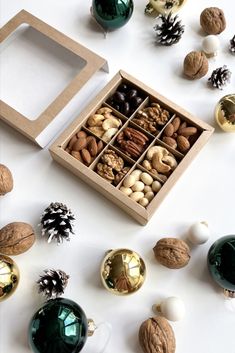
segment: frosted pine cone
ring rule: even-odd
[[[38,291],[39,293],[43,293],[47,298],[48,299],[54,299],[60,296],[64,293],[64,290],[67,285],[69,277],[64,271],[59,270],[55,270],[49,269],[51,270],[46,270],[44,271],[44,275],[40,276],[40,278],[37,282],[38,286]]]
[[[234,55],[235,53],[235,34],[232,39],[230,41],[230,50]]]
[[[161,20],[162,23],[155,26],[154,27],[155,32],[156,30],[157,38],[157,43],[159,43],[166,46],[171,46],[169,45],[176,44],[181,38],[181,37],[184,32],[184,26],[182,25],[180,20],[178,20],[178,15],[174,16],[170,13],[167,15],[162,15],[162,14],[157,17],[157,19]]]
[[[211,77],[207,80],[210,82],[212,86],[219,89],[223,89],[223,88],[226,84],[230,82],[231,72],[227,67],[227,66],[224,65],[223,67],[220,67],[216,69],[213,71]]]
[[[61,203],[55,202],[57,203],[52,203],[45,209],[43,213],[40,221],[41,221],[40,225],[42,226],[42,236],[47,235],[49,244],[54,238],[58,244],[62,243],[64,239],[65,240],[70,241],[70,233],[74,234],[73,229],[73,223],[75,219],[73,214],[70,209],[68,209],[66,205]]]

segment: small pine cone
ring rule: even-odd
[[[73,223],[75,219],[70,209],[68,209],[66,205],[61,203],[55,202],[57,203],[51,203],[44,211],[42,215],[40,224],[42,227],[42,236],[47,235],[49,244],[54,238],[58,244],[62,243],[64,239],[65,240],[69,241],[70,233],[74,234],[73,229]]]
[[[64,293],[64,290],[67,285],[69,277],[64,271],[59,270],[55,270],[49,269],[51,270],[46,270],[44,271],[44,275],[40,276],[40,278],[37,282],[38,286],[38,291],[39,293],[43,293],[47,298],[48,299],[54,299],[60,296]]]
[[[159,15],[157,18],[161,20],[162,23],[155,26],[154,29],[156,31],[157,37],[157,43],[159,43],[166,46],[171,46],[169,45],[176,44],[180,40],[182,35],[184,32],[184,26],[182,25],[180,20],[178,20],[178,15],[174,16],[170,13],[167,15]]]
[[[224,65],[223,67],[220,67],[216,69],[213,71],[211,76],[208,80],[211,84],[214,87],[219,89],[223,89],[223,88],[226,84],[230,82],[231,72],[228,68],[227,70],[227,66]]]
[[[232,39],[230,41],[230,50],[234,55],[235,53],[235,34]]]

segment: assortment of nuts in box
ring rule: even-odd
[[[84,123],[81,129],[70,140],[65,150],[82,163],[91,168],[100,176],[113,185],[136,202],[146,208],[159,190],[184,157],[201,133],[199,129],[181,118],[176,114],[168,109],[160,102],[153,100],[137,87],[122,82],[117,89]]]

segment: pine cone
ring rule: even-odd
[[[223,67],[218,68],[213,71],[211,76],[208,80],[211,84],[214,87],[219,89],[223,89],[223,88],[226,84],[230,82],[231,72],[227,67],[225,64]]]
[[[74,234],[73,229],[73,222],[75,219],[70,209],[68,209],[66,205],[61,203],[55,202],[57,203],[51,203],[44,211],[41,218],[42,236],[47,235],[48,237],[48,242],[49,244],[54,237],[58,244],[62,243],[64,239],[68,241],[71,239],[69,237],[70,233]]]
[[[235,53],[235,34],[232,39],[230,41],[230,50],[234,55]]]
[[[176,44],[180,40],[182,35],[184,32],[184,26],[182,25],[180,19],[178,22],[178,15],[174,16],[173,17],[171,12],[167,15],[159,15],[157,18],[161,20],[162,22],[161,24],[157,24],[154,28],[156,32],[157,36],[157,43],[159,43],[166,46],[171,46],[169,45]]]
[[[38,286],[38,292],[40,293],[42,292],[47,298],[48,299],[52,299],[56,298],[60,296],[64,293],[64,290],[67,285],[69,277],[64,271],[59,270],[55,270],[49,269],[51,270],[46,270],[44,271],[44,275],[40,276],[40,278],[37,282]]]

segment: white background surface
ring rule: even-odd
[[[143,228],[116,207],[69,172],[52,161],[47,149],[41,150],[15,131],[1,122],[0,133],[1,162],[10,168],[14,176],[14,190],[0,200],[0,226],[15,221],[24,221],[33,225],[37,232],[37,242],[27,253],[14,257],[21,271],[21,282],[15,294],[0,306],[0,353],[29,353],[27,342],[27,326],[32,315],[40,306],[43,300],[37,293],[34,283],[45,268],[61,268],[71,276],[65,296],[78,302],[84,309],[88,317],[92,317],[97,323],[105,321],[110,322],[114,330],[106,353],[141,353],[138,343],[138,329],[142,321],[153,315],[151,308],[155,302],[172,295],[180,296],[186,304],[186,316],[183,321],[172,324],[176,335],[177,353],[210,353],[235,352],[235,301],[225,301],[221,291],[211,280],[206,267],[206,257],[210,245],[221,236],[234,233],[235,159],[235,134],[225,134],[216,129],[210,141],[182,177],[148,224]],[[75,118],[80,110],[119,69],[125,70],[205,121],[215,126],[213,114],[215,105],[223,95],[235,92],[235,59],[228,51],[228,42],[235,33],[233,4],[232,0],[216,1],[189,1],[179,15],[187,27],[181,41],[176,46],[159,48],[154,45],[153,19],[144,16],[145,0],[136,0],[133,17],[126,26],[112,33],[105,39],[89,16],[90,1],[60,0],[36,1],[0,0],[1,26],[23,8],[109,60],[110,74],[100,73],[100,83],[91,88],[86,100],[81,100],[77,95],[61,114],[66,121]],[[140,291],[129,297],[116,297],[104,290],[99,281],[99,265],[107,249],[125,247],[138,251],[145,260],[147,268],[146,282]],[[203,37],[199,24],[200,13],[205,7],[218,5],[224,9],[227,20],[227,28],[220,36],[221,50],[216,58],[210,60],[210,68],[207,77],[195,82],[184,79],[182,75],[182,62],[188,51],[200,49]],[[166,236],[184,237],[189,225],[198,220],[206,220],[211,227],[212,237],[205,245],[193,249],[190,264],[182,270],[170,270],[157,263],[153,256],[152,248],[159,239]],[[59,247],[42,240],[37,225],[42,212],[53,201],[65,202],[76,214],[76,236]],[[224,91],[208,89],[207,79],[211,70],[225,64],[233,71],[231,83]],[[106,331],[100,328],[83,349],[85,353],[100,353]]]

